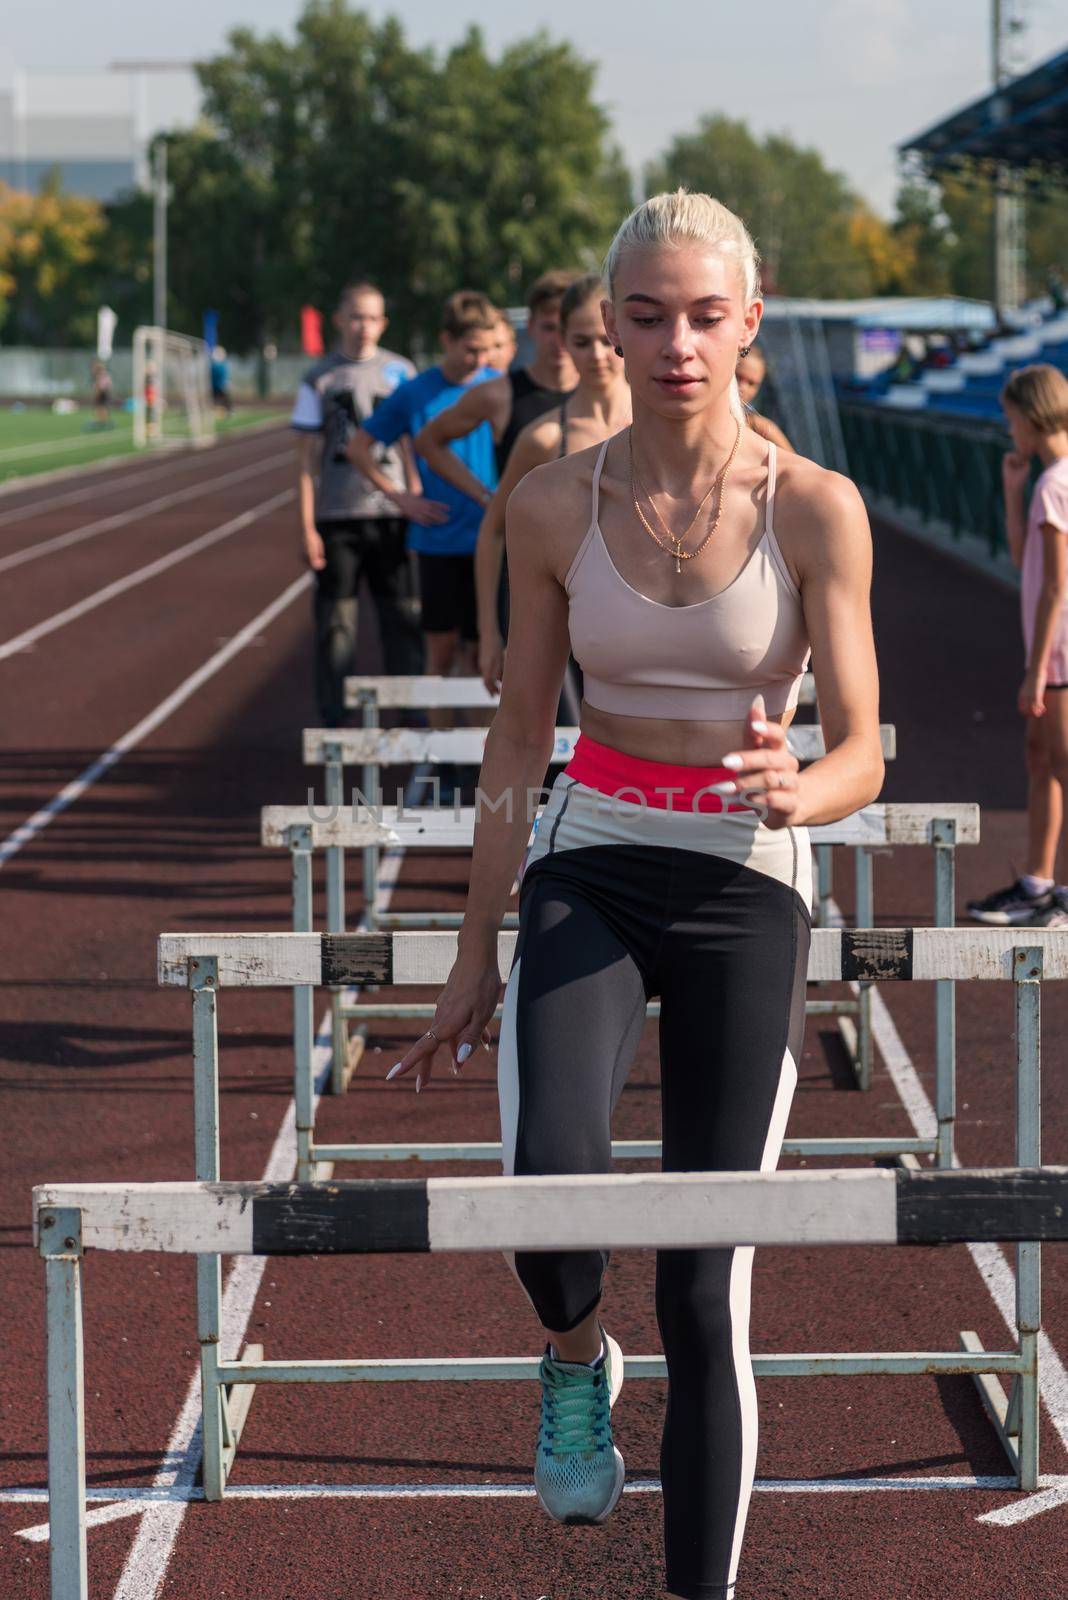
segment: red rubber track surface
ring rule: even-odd
[[[29,1242],[30,1186],[43,1180],[152,1180],[193,1176],[189,996],[156,988],[153,951],[160,930],[284,930],[290,921],[288,861],[258,846],[259,807],[306,797],[298,733],[313,720],[309,596],[304,590],[261,634],[1,869],[0,1059],[4,1086],[2,1188],[2,1490],[44,1485],[43,1270]],[[764,1380],[757,1493],[752,1504],[737,1600],[1059,1600],[1067,1593],[1065,1504],[1010,1527],[975,1520],[1016,1498],[1005,1490],[786,1494],[772,1480],[1005,1475],[1006,1465],[968,1378]],[[659,1496],[633,1493],[603,1529],[561,1529],[530,1499],[248,1499],[188,1506],[157,1594],[188,1600],[420,1600],[429,1596],[519,1600],[652,1600],[662,1594]],[[0,663],[4,689],[3,836],[15,829],[281,594],[299,573],[292,503]],[[951,560],[878,524],[875,596],[884,721],[896,722],[901,756],[889,765],[884,799],[981,802],[983,845],[959,850],[959,903],[1010,878],[1023,861],[1022,727],[1013,707],[1021,660],[1015,596]],[[529,1484],[537,1416],[533,1384],[260,1387],[241,1444],[232,1484]],[[537,1353],[528,1303],[497,1256],[268,1260],[246,1335],[275,1356]],[[757,1254],[752,1340],[756,1350],[952,1348],[965,1326],[1002,1348],[1006,1329],[967,1251],[766,1250]],[[196,1364],[192,1258],[99,1254],[85,1270],[88,1482],[128,1486],[152,1483]],[[128,461],[85,480],[84,500],[0,525],[0,555],[256,460],[249,478],[11,571],[0,589],[0,642],[291,485],[292,460],[283,430],[178,461],[139,490]],[[220,1001],[223,1177],[259,1178],[291,1097],[290,997],[284,992],[223,990]],[[495,1056],[480,1054],[459,1082],[440,1074],[422,1095],[382,1079],[418,1022],[377,1035],[348,1097],[320,1105],[321,1138],[496,1138]],[[1012,1162],[1012,997],[1006,984],[958,990],[959,1152],[967,1165]],[[868,1096],[851,1089],[841,1046],[825,1018],[810,1020],[790,1134],[913,1132],[881,1058]],[[649,1254],[616,1252],[610,1269],[604,1317],[625,1351],[658,1351]],[[48,1545],[14,1536],[47,1517],[43,1503],[0,1503],[0,1593],[4,1600],[45,1600]],[[932,866],[928,851],[900,850],[875,869],[877,919],[886,926],[930,922]],[[613,1415],[630,1480],[656,1477],[664,1385],[631,1382]],[[1066,1160],[1065,985],[1044,987],[1045,1157]],[[464,856],[422,853],[403,862],[393,907],[463,906]],[[917,983],[880,990],[925,1088],[933,1093],[933,991]],[[619,1110],[617,1137],[657,1135],[656,1029],[650,1024]],[[138,1513],[89,1529],[91,1594],[112,1597],[142,1519]],[[1062,1357],[1068,1352],[1065,1252],[1045,1252],[1045,1325]],[[1043,1472],[1068,1473],[1063,1444],[1043,1412]],[[3,498],[0,514],[70,488],[67,482]],[[374,670],[378,647],[370,617],[361,637],[361,670]],[[849,915],[851,866],[838,856],[835,894]]]

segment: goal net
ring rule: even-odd
[[[133,431],[136,448],[185,443],[208,444],[214,436],[214,413],[211,394],[210,353],[205,341],[144,324],[135,329],[133,345]]]

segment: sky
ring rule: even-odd
[[[491,0],[366,0],[363,8],[376,16],[399,15],[414,43],[448,46],[473,22],[482,26],[491,50],[543,27],[598,64],[597,95],[612,117],[618,142],[635,173],[705,114],[722,113],[745,120],[756,133],[785,132],[800,144],[815,147],[877,211],[889,216],[896,190],[896,145],[987,90],[990,78],[990,0],[762,0],[758,7],[738,0],[584,0],[530,0],[521,8]],[[62,70],[104,67],[117,59],[192,60],[215,54],[234,25],[287,34],[302,7],[299,0],[183,0],[179,6],[146,5],[138,0],[8,0],[0,52],[0,86],[8,82],[15,67]],[[1027,27],[1021,38],[1021,63],[1030,66],[1068,45],[1064,0],[1016,0]]]

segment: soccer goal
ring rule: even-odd
[[[205,341],[153,326],[143,325],[135,328],[133,346],[133,435],[136,448],[186,443],[209,444],[214,436],[214,412],[211,399],[210,354]]]

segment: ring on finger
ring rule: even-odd
[[[434,1038],[436,1042],[440,1042],[436,1034],[433,1029],[429,1029],[425,1031],[424,1037],[430,1037]]]

